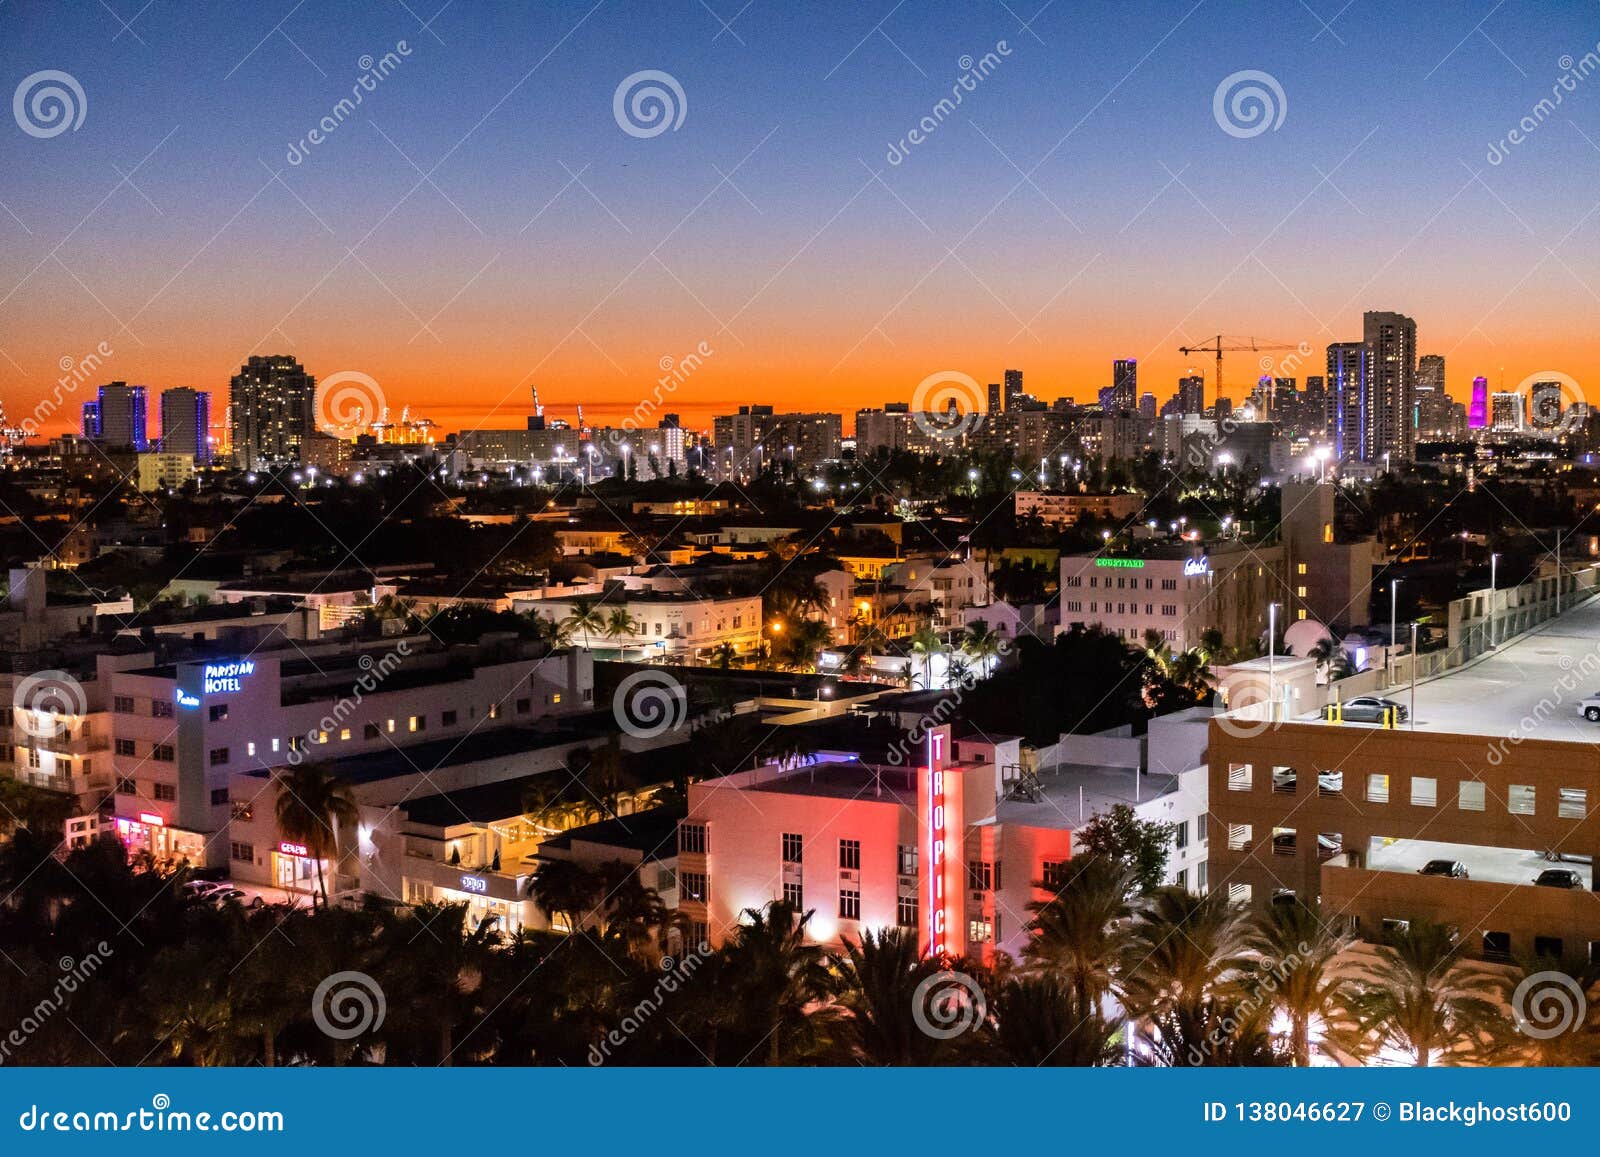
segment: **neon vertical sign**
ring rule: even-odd
[[[945,734],[941,731],[930,731],[928,735],[928,761],[930,780],[928,814],[931,885],[929,920],[929,952],[936,957],[948,955],[948,923],[946,885],[946,864],[948,853],[948,820],[946,790],[946,773],[943,764]]]

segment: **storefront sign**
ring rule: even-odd
[[[1184,576],[1202,576],[1210,573],[1209,560],[1208,556],[1203,555],[1198,557],[1187,559],[1184,564]]]
[[[488,883],[486,879],[475,875],[465,874],[460,877],[461,890],[477,894],[486,894],[488,890]]]
[[[930,785],[928,813],[930,860],[931,901],[929,907],[929,953],[936,957],[946,955],[948,921],[945,879],[949,843],[947,825],[945,770],[942,765],[945,732],[931,730],[928,735],[928,762]]]
[[[304,844],[284,841],[278,845],[278,849],[281,854],[297,857],[307,858],[311,855],[308,846]]]
[[[1144,559],[1129,558],[1115,558],[1101,557],[1095,559],[1095,566],[1102,568],[1129,569],[1144,569],[1145,563]]]
[[[150,826],[164,826],[164,820],[162,816],[156,813],[142,812],[139,817],[139,821],[144,824]]]
[[[243,679],[254,674],[255,663],[251,660],[243,660],[230,663],[205,665],[203,673],[203,694],[241,692]]]
[[[198,707],[200,704],[200,699],[181,690],[177,692],[176,699],[179,706],[189,708]]]

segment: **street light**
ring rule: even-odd
[[[1397,589],[1402,579],[1392,579],[1390,585],[1391,623],[1391,628],[1386,666],[1388,670],[1388,683],[1393,684],[1393,651],[1396,641],[1396,609]]]
[[[1269,681],[1268,720],[1273,721],[1276,716],[1275,666],[1275,633],[1276,613],[1279,603],[1269,603]]]
[[[1415,697],[1416,691],[1418,655],[1417,647],[1418,633],[1418,623],[1414,621],[1411,625],[1411,677],[1409,719],[1410,729],[1415,731],[1416,715]]]
[[[1491,554],[1491,590],[1488,616],[1489,640],[1489,649],[1493,649],[1496,645],[1496,615],[1497,565],[1499,554],[1496,552]]]

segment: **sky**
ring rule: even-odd
[[[1092,401],[1118,357],[1138,358],[1141,388],[1165,400],[1188,365],[1214,366],[1178,350],[1219,333],[1292,348],[1227,356],[1223,392],[1238,398],[1266,366],[1289,377],[1321,372],[1327,343],[1360,338],[1363,309],[1401,310],[1418,321],[1419,352],[1445,354],[1450,392],[1464,399],[1476,374],[1507,387],[1549,371],[1600,384],[1600,66],[1600,6],[1590,0],[1380,4],[1369,0],[1121,2],[787,3],[759,0],[489,4],[436,0],[47,3],[11,0],[0,6],[0,79],[15,98],[0,154],[0,397],[12,422],[47,406],[46,431],[73,428],[80,402],[103,380],[212,389],[220,412],[230,377],[249,354],[293,354],[315,375],[365,374],[386,405],[429,415],[446,430],[523,425],[534,385],[552,416],[603,421],[676,410],[694,427],[741,403],[843,411],[911,398],[930,375],[960,373],[984,384],[1017,367],[1030,394]],[[27,100],[44,69],[67,73],[82,91],[76,128],[38,121]],[[641,120],[626,100],[646,71],[669,76],[670,117]],[[1273,107],[1265,120],[1230,111],[1229,94],[1254,83]],[[62,388],[61,367],[107,349],[87,381]],[[698,350],[698,365],[663,388],[664,371]]]

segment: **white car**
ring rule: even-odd
[[[1600,694],[1582,698],[1578,706],[1578,712],[1582,717],[1591,722],[1600,722]]]

